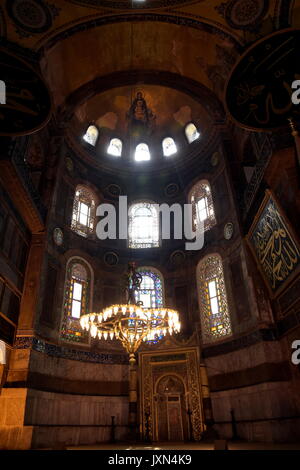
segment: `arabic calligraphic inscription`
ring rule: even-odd
[[[49,121],[51,110],[51,100],[47,88],[39,75],[32,66],[9,51],[0,47],[0,68],[1,78],[6,86],[6,103],[0,105],[0,136],[16,136],[30,134],[42,128]]]
[[[268,130],[280,128],[288,123],[288,118],[300,119],[300,107],[292,103],[292,83],[300,78],[300,63],[299,59],[300,49],[300,30],[289,29],[274,33],[265,39],[259,41],[250,47],[235,66],[227,84],[225,97],[227,110],[233,119],[244,128],[255,130]]]
[[[297,273],[300,267],[300,252],[299,247],[288,226],[271,192],[267,190],[267,194],[264,200],[258,216],[251,228],[247,239],[258,263],[259,267],[270,290],[274,295],[278,290],[282,290],[287,282]]]

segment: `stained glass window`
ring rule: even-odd
[[[198,132],[197,128],[194,123],[189,123],[185,128],[185,134],[187,139],[189,143],[191,143],[196,140],[200,137],[200,133]]]
[[[141,143],[137,145],[135,152],[135,161],[145,161],[150,160],[151,157],[148,145],[144,143]]]
[[[192,204],[193,230],[196,230],[197,226],[200,222],[204,224],[204,231],[209,229],[216,224],[212,194],[210,186],[208,181],[203,180],[194,185],[189,194],[189,202]]]
[[[119,157],[122,153],[122,142],[121,140],[117,138],[116,138],[111,139],[111,140],[107,150],[107,153],[111,155]]]
[[[168,156],[172,155],[177,152],[177,148],[174,140],[170,137],[166,137],[163,141],[162,143],[163,151],[164,156]]]
[[[163,289],[162,276],[157,271],[150,268],[139,268],[138,271],[142,277],[142,281],[139,290],[136,295],[136,300],[143,302],[143,306],[149,308],[158,308],[163,306]]]
[[[198,264],[197,271],[197,277],[199,300],[199,304],[201,319],[202,337],[204,343],[208,343],[229,335],[232,333],[231,328],[230,315],[229,317],[226,291],[221,257],[216,254],[208,256]]]
[[[80,258],[72,258],[67,265],[67,271],[65,284],[65,288],[63,312],[63,317],[61,329],[61,338],[67,341],[84,343],[88,343],[89,339],[87,332],[81,328],[79,321],[80,317],[89,311],[91,276],[91,270],[88,264]]]
[[[98,138],[99,133],[98,128],[94,125],[90,125],[87,129],[85,135],[84,133],[83,139],[88,143],[93,146],[95,146]]]
[[[147,202],[140,202],[130,206],[129,211],[129,225],[128,229],[129,237],[129,248],[144,248],[159,247],[159,215],[158,210],[155,204]]]
[[[136,293],[136,302],[143,302],[142,306],[146,308],[160,308],[164,306],[164,301],[163,280],[162,275],[156,270],[152,268],[142,267],[137,270],[142,277],[142,281],[139,289]],[[146,342],[149,344],[155,344],[164,336],[162,335],[156,334],[153,340]],[[153,324],[155,324],[155,318],[153,318]]]
[[[95,217],[96,205],[95,198],[91,190],[88,188],[80,185],[76,188],[74,200],[73,205],[73,210],[72,217],[71,228],[80,235],[86,237],[88,234],[93,232],[95,224]]]

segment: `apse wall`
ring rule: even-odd
[[[76,360],[58,358],[38,352],[33,351],[30,363],[30,376],[28,380],[32,387],[28,395],[25,420],[25,425],[34,426],[33,447],[47,447],[51,441],[55,445],[64,445],[93,444],[112,440],[112,416],[114,416],[115,429],[114,433],[116,439],[123,440],[128,432],[128,367],[127,363],[118,364],[117,358],[107,354],[103,357],[93,357],[93,362],[83,362]]]
[[[286,406],[284,399],[288,392],[292,398],[288,373],[282,364],[285,360],[281,353],[280,344],[265,328],[272,322],[272,312],[260,280],[240,233],[234,203],[235,194],[230,181],[232,177],[225,165],[225,158],[230,158],[229,147],[217,145],[207,156],[198,160],[198,165],[182,171],[181,175],[173,171],[156,177],[155,189],[152,184],[153,176],[142,174],[136,178],[135,185],[130,184],[130,176],[100,172],[101,178],[70,149],[65,149],[60,159],[60,170],[57,178],[48,225],[48,242],[41,284],[41,296],[36,324],[37,331],[49,340],[59,344],[61,348],[104,354],[125,354],[117,344],[94,341],[88,346],[69,344],[61,340],[60,331],[64,297],[65,279],[68,260],[76,256],[86,260],[93,269],[93,310],[98,310],[125,297],[121,280],[128,261],[135,260],[139,265],[155,267],[162,273],[164,280],[166,305],[179,309],[182,320],[184,333],[188,338],[196,328],[198,335],[198,343],[209,380],[213,416],[220,435],[229,438],[232,432],[232,418],[230,410],[234,409],[240,437],[250,440],[272,441],[292,438],[289,417],[295,416],[295,410]],[[204,248],[199,252],[187,252],[181,243],[175,240],[163,241],[161,249],[129,250],[125,241],[111,240],[100,241],[92,234],[86,239],[70,230],[75,189],[78,184],[84,184],[96,194],[97,200],[117,204],[117,194],[127,194],[129,201],[144,199],[170,203],[177,202],[184,203],[194,182],[204,177],[211,183],[217,223],[206,235]],[[217,252],[221,254],[233,332],[232,336],[208,345],[202,343],[196,276],[196,266],[206,255]],[[51,268],[57,270],[53,311],[43,308],[43,298],[46,294],[45,285],[49,286],[49,272]],[[63,244],[59,246],[53,241],[55,227],[63,228]],[[229,222],[234,224],[234,236],[229,240],[224,239],[224,226]],[[70,380],[74,381],[74,376],[80,377],[81,363],[74,361]],[[59,380],[62,371],[55,369],[51,373],[52,379]],[[175,194],[169,195],[166,189],[172,183],[175,187]],[[61,381],[61,392],[67,395],[68,385]],[[155,346],[155,350],[165,350],[163,343]],[[65,359],[60,356],[58,360],[62,370]],[[122,389],[125,393],[127,383],[123,376]],[[280,416],[286,416],[285,424],[279,424]],[[54,394],[52,398],[59,408],[58,396]],[[90,368],[101,368],[106,366],[90,364]],[[283,439],[282,427],[288,437]],[[276,393],[280,389],[286,392]]]
[[[48,167],[46,179],[36,167],[34,154],[26,155],[36,187],[40,190],[48,210],[46,240],[41,233],[32,237],[22,306],[14,346],[9,346],[10,358],[2,376],[0,441],[7,448],[21,448],[84,444],[110,440],[110,416],[116,416],[116,438],[123,439],[127,436],[128,388],[128,358],[121,345],[113,341],[70,341],[61,335],[66,306],[68,271],[72,260],[83,261],[90,272],[90,308],[97,311],[111,304],[125,300],[123,276],[129,261],[135,260],[138,266],[151,267],[160,272],[164,282],[165,304],[179,310],[183,326],[182,335],[173,342],[163,341],[155,345],[144,345],[140,353],[152,358],[154,366],[171,374],[180,367],[187,381],[197,378],[199,430],[213,425],[221,437],[232,438],[235,421],[238,437],[254,441],[294,441],[299,437],[293,429],[298,427],[299,405],[297,390],[299,379],[295,368],[290,362],[290,343],[297,335],[297,314],[292,295],[282,296],[276,312],[244,238],[247,226],[242,233],[236,200],[240,196],[233,184],[238,178],[231,163],[233,150],[228,134],[223,134],[210,148],[193,146],[193,158],[187,157],[185,167],[136,173],[133,185],[127,169],[94,168],[62,138],[43,134],[34,136],[28,149],[42,148]],[[181,240],[163,240],[161,247],[142,250],[130,250],[125,240],[98,240],[94,233],[83,236],[71,230],[75,190],[81,184],[93,192],[97,202],[108,202],[118,206],[118,195],[128,195],[128,201],[145,200],[184,204],[193,185],[203,178],[210,183],[217,223],[206,232],[204,249],[197,251],[188,251]],[[230,335],[204,342],[197,278],[197,265],[214,253],[221,257],[232,330]],[[26,244],[30,238],[12,201],[3,193],[3,205],[14,221]],[[3,271],[18,292],[23,282],[22,273],[16,276],[2,256]],[[37,291],[35,316],[31,311],[33,292]],[[275,184],[289,184],[284,175]],[[285,152],[285,164],[292,160],[292,156]],[[35,318],[32,324],[27,320],[30,315]],[[144,368],[139,378],[142,387]],[[270,181],[275,175],[270,168]],[[12,232],[7,232],[6,244]],[[164,354],[167,358],[168,367],[164,363]],[[203,378],[207,374],[208,386]]]
[[[153,188],[153,175],[149,176],[142,172],[137,177],[133,187],[128,176],[100,172],[99,176],[70,149],[66,149],[60,159],[60,170],[57,178],[48,225],[47,254],[44,261],[41,289],[42,295],[39,303],[36,327],[40,335],[57,344],[60,351],[55,369],[46,362],[51,371],[51,388],[60,387],[60,393],[70,401],[68,389],[75,387],[84,405],[87,399],[81,392],[84,388],[95,399],[89,384],[86,389],[82,375],[82,364],[78,361],[72,361],[72,368],[67,368],[61,350],[77,350],[76,354],[99,355],[123,355],[123,362],[126,357],[120,346],[113,342],[93,341],[88,345],[69,344],[60,338],[60,333],[67,265],[71,258],[83,259],[91,266],[93,273],[93,310],[98,311],[102,308],[125,298],[122,279],[128,261],[135,260],[139,266],[149,266],[159,270],[164,278],[165,304],[178,309],[182,318],[184,338],[189,338],[193,333],[208,374],[211,405],[206,411],[206,421],[210,423],[212,411],[215,426],[221,437],[231,438],[232,426],[230,410],[234,409],[241,437],[250,440],[274,441],[280,433],[278,429],[269,429],[269,420],[285,412],[280,407],[280,394],[276,394],[276,390],[280,385],[288,388],[287,377],[271,376],[276,363],[281,364],[282,360],[278,343],[269,343],[257,325],[273,321],[269,303],[259,301],[257,295],[257,276],[239,230],[230,173],[225,164],[226,146],[217,145],[210,154],[198,161],[197,167],[187,168],[180,175],[174,171],[154,176],[157,184]],[[203,177],[211,183],[217,222],[206,234],[204,248],[199,252],[186,252],[182,242],[174,240],[162,241],[162,247],[145,250],[129,250],[124,240],[109,240],[99,241],[94,233],[85,238],[71,231],[71,217],[77,184],[83,184],[93,192],[97,201],[109,202],[118,205],[118,194],[128,194],[128,202],[143,199],[160,202],[186,202],[189,191],[195,182]],[[197,265],[205,256],[217,252],[222,259],[229,308],[232,326],[232,335],[208,345],[202,342],[196,271]],[[51,269],[58,271],[55,283],[55,298],[52,311],[43,308],[43,300]],[[103,379],[103,390],[111,390],[111,385],[105,373],[106,365],[87,364],[93,378],[99,373]],[[121,397],[105,397],[112,403],[119,399],[119,407],[124,407],[128,390],[127,378],[124,373],[119,378],[118,387],[125,395]],[[59,246],[54,239],[54,229],[59,226],[63,232],[63,243]],[[167,346],[162,342],[140,351],[165,351]],[[224,227],[230,222],[234,227],[233,235],[229,240],[224,237]],[[61,398],[52,390],[51,399],[55,410],[60,408]],[[31,365],[39,371],[44,369],[41,353]],[[261,403],[259,410],[270,408],[265,421],[260,421],[257,402]],[[45,398],[34,393],[31,399],[38,408]],[[30,417],[40,430],[39,415],[30,413]],[[170,196],[165,190],[172,183],[178,190]],[[264,370],[257,382],[251,378],[258,370]],[[50,416],[44,418],[44,423],[52,424]],[[63,434],[64,424],[71,422],[67,416],[61,427]],[[44,442],[39,429],[37,442]],[[176,347],[179,353],[182,347],[178,343]],[[68,439],[75,439],[70,431]],[[82,439],[89,439],[85,435],[83,430]],[[291,410],[286,410],[287,414],[293,414]],[[61,381],[62,374],[67,380]]]

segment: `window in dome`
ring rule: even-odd
[[[90,291],[92,274],[90,266],[81,258],[72,258],[68,263],[65,284],[65,291],[63,311],[63,316],[61,328],[61,338],[67,341],[84,343],[88,343],[89,340],[88,333],[83,330],[82,329],[79,321],[81,316],[88,313],[91,293]]]
[[[85,135],[84,133],[83,139],[88,143],[93,146],[95,146],[98,138],[99,134],[98,128],[94,125],[90,125],[87,129]]]
[[[193,123],[189,123],[185,128],[185,134],[187,139],[189,143],[191,143],[196,140],[200,137],[200,133],[198,131],[196,127]]]
[[[144,248],[159,247],[159,214],[155,204],[146,202],[140,202],[132,205],[129,209],[129,225],[128,229],[129,235],[129,248]]]
[[[204,231],[208,230],[216,224],[213,201],[210,186],[208,180],[201,180],[195,185],[194,185],[189,194],[189,201],[192,205],[193,226],[193,230],[195,231],[199,222],[204,224]]]
[[[165,156],[169,156],[174,154],[177,152],[177,148],[174,140],[172,139],[174,138],[167,137],[163,140],[162,144],[164,157]]]
[[[122,142],[121,140],[117,138],[116,138],[111,139],[111,140],[107,150],[107,153],[111,155],[119,157],[122,153]]]
[[[148,145],[144,143],[141,143],[137,145],[135,152],[135,161],[145,161],[150,160],[151,157]]]
[[[217,254],[207,256],[204,260],[200,261],[197,267],[197,279],[199,304],[201,319],[201,326],[203,342],[208,343],[232,334],[230,316],[229,316],[225,284],[221,257]]]
[[[93,232],[95,223],[95,217],[96,203],[95,198],[92,192],[89,188],[80,185],[76,188],[74,200],[73,205],[73,211],[72,216],[71,229],[76,232],[80,235],[86,237],[88,234]]]

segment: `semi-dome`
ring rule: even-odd
[[[68,124],[68,136],[73,147],[80,149],[80,153],[90,164],[96,167],[110,167],[117,171],[119,169],[133,171],[157,170],[174,166],[174,162],[178,165],[187,165],[188,160],[195,154],[196,145],[198,154],[201,149],[208,141],[212,132],[213,117],[201,102],[201,96],[192,96],[169,86],[141,84],[115,87],[98,93],[82,102],[78,106],[74,106],[73,116]]]

